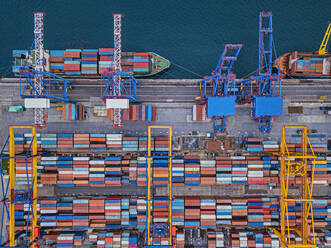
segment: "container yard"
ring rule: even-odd
[[[0,97],[1,148],[1,247],[24,247],[157,248],[280,247],[331,247],[331,116],[331,82],[328,78],[286,79],[283,60],[274,54],[277,38],[272,36],[272,12],[261,11],[256,21],[259,37],[256,57],[257,73],[246,78],[237,78],[232,69],[240,58],[240,50],[246,44],[226,44],[214,71],[208,76],[197,79],[135,79],[156,74],[170,67],[169,61],[154,53],[122,52],[121,42],[122,14],[114,14],[114,48],[50,50],[44,50],[43,38],[45,12],[34,12],[34,42],[31,50],[13,50],[13,77],[0,79],[2,93]],[[309,56],[294,52],[288,60],[295,60],[293,69],[310,75],[327,74],[328,54]],[[325,34],[326,46],[329,35]]]

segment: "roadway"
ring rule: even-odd
[[[197,84],[197,80],[188,79],[174,80],[163,79],[161,80],[152,80],[141,80],[143,85],[137,87],[137,99],[144,104],[151,104],[157,107],[157,122],[141,122],[131,121],[125,122],[124,127],[120,130],[114,130],[111,125],[111,121],[105,121],[105,117],[93,117],[93,106],[102,106],[106,105],[100,100],[100,82],[97,80],[77,80],[76,84],[69,93],[70,99],[80,102],[87,106],[90,118],[87,120],[79,122],[75,122],[75,125],[70,125],[60,119],[60,113],[55,110],[55,105],[48,111],[49,115],[48,126],[40,132],[58,133],[65,132],[90,132],[113,133],[119,132],[134,136],[147,134],[147,126],[151,124],[166,125],[172,125],[174,128],[174,134],[178,135],[195,131],[204,134],[212,131],[212,125],[209,121],[192,122],[192,104],[195,104],[194,98],[200,94],[200,90]],[[323,114],[319,108],[322,104],[327,105],[331,105],[331,80],[326,80],[313,83],[310,81],[301,84],[285,81],[282,86],[282,93],[284,97],[284,102],[283,115],[278,118],[274,123],[272,132],[268,135],[264,135],[259,133],[256,122],[251,119],[250,114],[250,105],[236,106],[236,115],[228,118],[228,133],[237,137],[238,141],[245,137],[253,136],[269,138],[274,140],[279,138],[282,125],[308,125],[309,128],[316,129],[327,134],[331,134],[331,117]],[[32,110],[28,110],[23,113],[8,113],[7,109],[10,104],[22,104],[23,102],[19,95],[19,84],[17,79],[1,79],[0,84],[1,89],[0,104],[2,105],[0,115],[0,124],[4,126],[16,124],[31,124],[33,121],[33,115]],[[300,105],[304,106],[304,111],[302,115],[296,114],[288,114],[287,106]],[[0,133],[0,142],[4,140],[8,133],[6,128],[3,128]],[[322,102],[317,99],[321,95],[327,96],[327,101]]]

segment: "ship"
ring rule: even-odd
[[[275,67],[279,67],[280,71],[286,75],[290,77],[317,78],[331,78],[331,54],[327,52],[327,47],[329,39],[331,32],[331,22],[329,22],[328,26],[321,43],[319,50],[315,53],[298,52],[298,51],[286,53],[279,57],[275,62]]]
[[[317,53],[307,53],[295,51],[296,52],[292,52],[286,53],[279,57],[277,61],[280,71],[289,77],[294,77],[315,78],[331,78],[331,54],[328,53],[321,55]]]
[[[43,63],[45,72],[49,72],[66,78],[97,78],[100,74],[114,71],[114,63],[113,59],[114,55],[114,48],[100,48],[98,49],[77,49],[55,50],[44,50],[44,59]],[[148,77],[153,76],[167,70],[170,66],[170,61],[159,55],[153,52],[121,52],[121,67],[123,72],[129,73],[135,77]],[[30,54],[28,50],[12,50],[13,63],[12,70],[15,76],[19,76],[21,66],[26,66],[32,69],[35,67],[35,53],[33,49]]]

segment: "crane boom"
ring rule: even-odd
[[[331,31],[331,22],[329,22],[328,26],[322,41],[318,52],[320,54],[318,55],[323,55],[327,53],[327,45],[330,37]]]

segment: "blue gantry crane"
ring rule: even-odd
[[[129,73],[117,71],[113,72],[103,73],[101,75],[101,98],[108,99],[119,99],[123,98],[127,99],[131,102],[139,102],[137,99],[136,95],[136,91],[137,85],[142,85]],[[121,78],[120,84],[118,86],[115,82],[115,78],[117,77],[120,76]],[[120,94],[117,93],[120,92]]]
[[[283,100],[281,94],[281,81],[282,75],[277,64],[275,46],[273,38],[272,16],[272,12],[260,12],[259,19],[259,55],[257,75],[249,78],[240,82],[240,93],[237,101],[239,104],[252,103],[252,118],[255,119],[258,123],[259,130],[263,133],[270,133],[273,119],[282,114]],[[272,66],[274,59],[276,64],[276,71],[274,71]]]
[[[234,115],[235,111],[236,90],[235,85],[235,75],[231,72],[234,62],[236,61],[242,46],[241,44],[226,44],[223,51],[215,70],[212,73],[212,75],[205,78],[199,82],[201,91],[201,101],[207,101],[207,117],[214,119],[213,120],[213,129],[214,133],[225,132],[226,126],[226,117]],[[212,91],[211,95],[208,95],[207,90],[208,86],[212,87]]]
[[[121,68],[121,24],[122,14],[113,14],[114,22],[114,68],[108,68],[109,72],[101,74],[101,98],[106,99],[106,103],[107,107],[113,109],[113,128],[121,128],[123,125],[122,117],[122,113],[123,109],[129,108],[129,102],[138,102],[136,95],[136,86],[140,84],[136,80],[131,74],[123,72]]]
[[[41,12],[34,12],[34,39],[31,48],[29,52],[29,56],[34,56],[34,68],[31,68],[25,65],[19,68],[20,76],[20,96],[25,99],[25,108],[34,108],[34,124],[38,127],[45,127],[47,120],[47,110],[50,106],[50,101],[65,102],[74,102],[68,99],[67,91],[74,83],[52,73],[45,71],[44,50],[44,19],[45,13]]]
[[[47,98],[51,100],[49,101],[56,102],[75,102],[68,98],[68,90],[74,83],[64,78],[59,76],[52,73],[40,71],[28,68],[21,68],[20,71],[20,96],[23,98]],[[35,86],[35,81],[39,81],[42,91],[38,91],[38,90]]]

